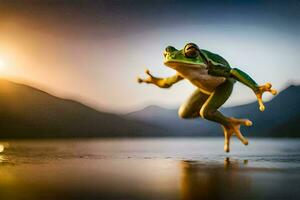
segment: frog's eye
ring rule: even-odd
[[[170,52],[177,51],[177,49],[171,46],[167,46],[169,47],[166,47],[165,52]]]
[[[188,43],[184,48],[184,53],[186,57],[191,58],[195,58],[199,55],[199,51],[200,51],[198,46],[196,44],[192,43]]]

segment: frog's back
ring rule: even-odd
[[[217,63],[223,64],[224,65],[228,67],[230,67],[229,63],[222,57],[219,55],[203,49],[200,50],[204,53],[205,53],[208,58]]]

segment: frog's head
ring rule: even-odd
[[[169,67],[176,70],[180,70],[188,68],[205,68],[206,66],[201,57],[202,54],[199,48],[196,44],[192,43],[189,43],[185,45],[185,46],[182,50],[178,50],[172,46],[168,46],[163,53],[165,58],[164,64]]]

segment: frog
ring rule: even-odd
[[[179,117],[186,119],[190,119],[201,118],[220,124],[224,133],[224,152],[230,152],[230,139],[234,134],[244,145],[248,145],[248,141],[243,135],[240,130],[241,126],[252,126],[252,121],[246,118],[241,118],[241,119],[229,116],[225,116],[220,110],[220,108],[228,99],[231,95],[236,82],[240,82],[250,88],[254,93],[257,99],[260,111],[264,111],[265,108],[262,96],[265,92],[269,92],[274,95],[277,95],[277,90],[273,89],[271,83],[267,83],[263,85],[259,85],[245,72],[238,68],[232,66],[222,56],[204,49],[200,49],[196,43],[187,43],[184,48],[179,50],[172,46],[167,46],[163,53],[164,61],[164,65],[168,67],[176,72],[173,76],[162,78],[154,76],[147,68],[145,72],[147,76],[146,78],[137,78],[138,83],[143,83],[152,84],[162,88],[169,88],[176,83],[185,79],[195,86],[195,90],[187,100],[179,107],[178,112]]]

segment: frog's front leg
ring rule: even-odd
[[[152,75],[149,70],[146,70],[145,72],[148,76],[149,77],[145,79],[139,78],[136,80],[140,83],[144,83],[153,84],[161,88],[168,88],[172,86],[174,84],[183,79],[179,74],[177,74],[173,76],[165,78],[159,78]]]
[[[263,111],[265,110],[265,107],[262,100],[262,96],[264,92],[269,92],[276,96],[277,92],[277,91],[271,88],[273,86],[269,83],[267,83],[264,85],[258,86],[256,82],[247,74],[244,72],[236,68],[232,68],[230,72],[231,77],[232,77],[245,85],[251,88],[254,92],[258,100],[260,110]]]

